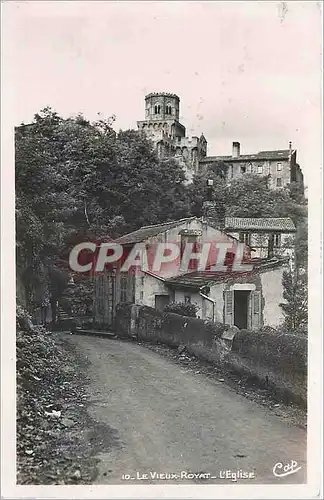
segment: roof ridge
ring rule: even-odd
[[[231,216],[227,216],[224,218],[229,219],[227,218],[238,219],[243,219],[264,220],[292,220],[291,217],[247,217]]]
[[[162,226],[167,224],[171,224],[187,220],[190,220],[196,218],[195,216],[191,216],[193,217],[189,217],[176,220],[164,222],[162,223],[150,225],[142,226],[138,229],[132,232],[135,232],[141,229],[156,227]],[[131,234],[130,232],[129,234]]]

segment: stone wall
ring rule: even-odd
[[[225,365],[231,371],[247,376],[263,385],[282,399],[296,402],[305,407],[307,403],[307,338],[289,334],[281,334],[273,330],[263,329],[258,332],[234,329],[235,334],[229,335],[226,325],[178,315],[171,313],[163,314],[147,306],[125,305],[117,310],[116,321],[116,330],[119,335],[137,339],[142,342],[161,343],[173,347],[186,346],[187,350],[198,357],[212,363]]]

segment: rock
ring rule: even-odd
[[[63,418],[61,422],[65,427],[70,427],[74,426],[75,422],[71,419],[67,418]]]
[[[48,412],[46,411],[44,412],[45,416],[53,417],[56,418],[60,418],[61,416],[61,411],[57,411],[53,409],[52,412]]]
[[[76,479],[80,479],[81,478],[81,474],[80,470],[77,469],[72,475],[72,478]]]
[[[177,349],[178,354],[180,354],[184,353],[185,349],[186,351],[186,346],[182,344],[180,344]]]

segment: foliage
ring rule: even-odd
[[[200,217],[202,213],[203,202],[206,201],[208,195],[207,190],[207,179],[213,180],[213,198],[221,202],[226,206],[228,202],[228,189],[223,175],[219,175],[215,165],[214,167],[209,169],[205,172],[198,174],[194,176],[192,184],[188,185],[188,191],[192,215]],[[222,164],[220,164],[218,169],[222,170]]]
[[[22,307],[18,306],[16,315],[17,319],[17,336],[16,340],[17,368],[17,484],[81,484],[90,483],[96,473],[94,461],[89,457],[94,451],[86,440],[86,411],[84,405],[86,397],[80,382],[80,370],[76,356],[66,346],[63,342],[53,338],[43,327],[35,326],[26,328],[22,325],[31,318]],[[80,446],[88,447],[88,455],[80,457]]]
[[[44,280],[57,295],[62,291],[55,280],[60,275],[59,268],[63,261],[62,253],[71,242],[71,234],[82,234],[84,238],[98,239],[104,236],[116,237],[146,224],[152,224],[188,216],[190,209],[182,168],[173,160],[159,161],[152,143],[143,135],[134,131],[115,132],[112,127],[114,118],[91,123],[81,116],[64,119],[48,107],[35,115],[33,123],[16,128],[15,152],[16,156],[16,199],[17,259],[25,270],[29,299],[35,289],[42,287]],[[56,268],[57,272],[42,275],[39,271],[42,266]],[[32,281],[38,276],[43,278],[41,283]],[[35,305],[30,301],[31,309]]]
[[[307,278],[307,272],[297,267],[295,271],[284,271],[282,282],[284,291],[283,292],[284,303],[279,303],[284,313],[285,317],[284,327],[290,332],[307,332],[308,312],[308,301]]]
[[[92,311],[93,295],[93,283],[91,279],[87,276],[79,275],[75,275],[74,278],[75,282],[73,285],[69,285],[62,294],[60,301],[60,303],[64,310],[70,314],[74,317],[78,317],[91,316]]]
[[[189,303],[175,302],[173,302],[165,306],[164,311],[165,312],[173,313],[178,314],[184,316],[192,317],[196,317],[197,312],[198,308],[195,304]]]

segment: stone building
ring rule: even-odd
[[[189,183],[195,173],[202,172],[209,167],[213,169],[215,165],[220,163],[227,166],[227,182],[248,173],[263,175],[269,175],[269,188],[274,189],[283,188],[292,182],[300,182],[303,186],[303,175],[300,167],[297,162],[297,150],[292,148],[291,141],[287,150],[272,150],[249,154],[241,154],[240,142],[233,142],[231,155],[225,156],[207,156],[207,142],[203,134],[198,138],[197,136],[187,137],[185,126],[179,122],[180,106],[180,98],[175,94],[163,93],[150,93],[145,98],[145,119],[137,122],[138,129],[146,134],[155,144],[160,158],[176,158],[183,167]]]
[[[155,144],[160,158],[175,158],[182,164],[189,182],[192,178],[193,174],[198,171],[199,161],[206,156],[207,150],[207,142],[203,134],[199,138],[195,136],[191,137],[186,137],[186,127],[179,122],[180,104],[180,100],[177,95],[168,93],[150,93],[145,98],[145,120],[137,122],[138,129],[146,134]]]
[[[246,174],[269,175],[269,188],[274,189],[279,189],[285,187],[292,182],[297,182],[303,185],[303,174],[301,169],[297,162],[297,150],[292,148],[292,143],[289,141],[289,148],[285,150],[278,150],[262,151],[252,154],[241,154],[240,142],[233,142],[232,147],[232,154],[228,156],[209,156],[204,158],[199,161],[199,170],[202,171],[210,166],[212,169],[214,164],[219,162],[224,163],[227,167],[227,180],[230,182],[234,179],[242,176]]]
[[[226,233],[251,246],[253,250],[253,256],[258,258],[289,257],[292,265],[295,259],[294,244],[294,240],[296,233],[296,228],[293,221],[289,218],[255,218],[225,217],[224,229]]]
[[[148,306],[160,311],[168,304],[173,301],[196,304],[199,318],[244,328],[256,329],[264,325],[276,326],[283,322],[283,314],[279,304],[283,299],[283,288],[282,281],[283,271],[289,268],[289,257],[276,255],[264,258],[251,258],[251,246],[245,245],[246,254],[252,270],[236,271],[233,267],[233,251],[229,248],[225,262],[226,271],[218,271],[207,266],[205,270],[200,270],[195,261],[186,269],[180,268],[177,259],[156,272],[150,265],[144,270],[134,270],[123,271],[121,263],[99,275],[95,276],[94,317],[95,323],[100,327],[113,327],[117,309],[121,304],[128,303]],[[225,225],[219,221],[214,222],[214,227],[209,224],[210,216],[200,218],[194,217],[143,227],[119,238],[116,242],[123,246],[125,255],[129,255],[137,244],[141,246],[140,262],[143,268],[144,259],[149,263],[151,250],[155,249],[158,243],[178,243],[179,248],[183,249],[183,243],[192,243],[199,253],[203,242],[227,242],[233,250],[240,241],[219,227]],[[215,256],[211,255],[209,260],[210,264],[215,262]]]

